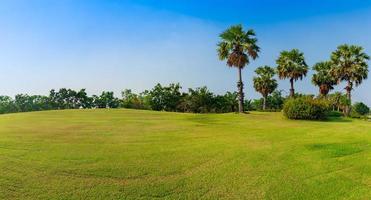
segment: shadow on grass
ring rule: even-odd
[[[357,143],[318,143],[312,144],[307,146],[308,149],[314,151],[320,151],[327,157],[331,157],[331,158],[347,156],[362,152],[368,148],[369,144],[364,142],[359,142]]]
[[[352,120],[348,118],[342,117],[330,117],[325,120],[322,122],[352,122]]]

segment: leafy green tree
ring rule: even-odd
[[[230,67],[234,67],[238,68],[238,81],[237,85],[239,97],[239,112],[242,113],[244,106],[243,107],[244,99],[243,89],[242,74],[242,70],[245,66],[249,64],[251,59],[255,60],[258,56],[260,49],[257,45],[257,40],[255,36],[255,32],[251,29],[247,31],[244,31],[242,25],[235,25],[226,30],[222,33],[220,35],[221,42],[219,42],[217,51],[220,60],[227,60],[227,65]]]
[[[341,92],[336,92],[334,93],[329,95],[328,98],[331,105],[334,111],[336,111],[335,110],[340,112],[341,110],[345,115],[346,109],[347,107],[351,105],[350,104],[349,99],[348,99],[346,94],[342,94]]]
[[[227,107],[225,108],[226,112],[236,112],[238,107],[238,93],[236,92],[229,92],[229,91],[225,93],[223,97],[225,101],[224,107]]]
[[[144,98],[143,93],[138,95],[138,94],[133,93],[132,90],[128,89],[125,89],[122,93],[121,107],[127,108],[140,109],[146,109],[145,105],[145,101]]]
[[[128,108],[137,108],[136,104],[137,105],[138,103],[136,102],[140,101],[138,99],[138,95],[132,92],[131,89],[125,89],[121,94],[122,96],[121,107]]]
[[[115,96],[114,98],[114,93],[109,91],[103,91],[100,96],[94,95],[93,96],[93,103],[95,107],[100,108],[115,108],[119,107],[119,101]]]
[[[91,108],[92,106],[92,98],[90,98],[87,94],[85,89],[81,89],[80,91],[76,92],[75,91],[74,103],[74,107],[75,109],[80,108]]]
[[[336,92],[332,94],[330,94],[329,93],[328,98],[332,106],[334,112],[336,109],[336,111],[340,111],[341,106],[340,105],[342,96],[345,96],[340,92]]]
[[[332,69],[332,63],[329,61],[325,61],[327,62],[321,62],[317,63],[313,66],[313,70],[317,71],[316,72],[316,74],[313,74],[312,78],[312,82],[314,85],[319,87],[319,94],[322,96],[327,96],[330,90],[334,89],[333,86],[336,85],[337,81],[335,77],[330,73],[331,67]]]
[[[0,96],[0,114],[11,113],[18,112],[18,110],[16,105],[11,97],[7,96]]]
[[[268,103],[270,107],[270,109],[279,110],[281,110],[283,107],[285,100],[286,100],[285,97],[282,96],[282,91],[275,90],[269,97],[268,95]]]
[[[210,102],[211,103],[210,108],[210,112],[222,113],[233,112],[237,112],[238,110],[238,93],[236,92],[227,92],[223,95],[212,95]]]
[[[33,101],[31,97],[29,95],[25,94],[17,94],[15,97],[14,103],[16,104],[18,111],[19,112],[23,112],[32,111]]]
[[[370,108],[368,106],[361,102],[358,102],[354,104],[353,107],[353,111],[362,116],[362,115],[366,115],[369,114],[370,110]]]
[[[364,51],[362,47],[354,45],[349,45],[345,44],[340,46],[331,54],[331,59],[333,66],[331,70],[331,74],[336,77],[339,82],[343,81],[347,82],[347,86],[345,88],[350,105],[347,106],[346,111],[346,115],[349,116],[351,111],[351,92],[355,86],[357,86],[361,84],[363,80],[367,79],[368,75],[368,63],[367,63],[370,58]]]
[[[291,87],[290,92],[290,96],[294,98],[295,92],[294,85],[294,81],[301,80],[305,77],[308,71],[308,67],[305,61],[304,54],[297,49],[294,49],[290,51],[283,51],[281,52],[279,57],[276,61],[277,65],[277,69],[278,75],[280,79],[289,79]]]
[[[275,74],[275,70],[272,68],[268,66],[263,66],[256,69],[255,72],[257,75],[257,76],[253,78],[253,81],[255,90],[261,94],[262,94],[263,98],[263,110],[267,109],[266,108],[266,103],[268,95],[272,93],[277,87],[278,86],[277,82],[273,77]]]
[[[180,100],[181,100],[182,94],[180,91],[181,87],[180,84],[170,84],[168,87],[160,85],[162,84],[157,84],[153,89],[149,91],[150,99],[150,104],[152,109],[160,111],[160,110],[169,111],[177,111],[177,106]]]
[[[184,112],[203,113],[212,112],[214,109],[214,97],[213,93],[208,90],[207,87],[202,87],[194,89],[190,88],[189,89],[188,94],[184,95],[178,107],[178,108]]]

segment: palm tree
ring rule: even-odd
[[[368,73],[368,65],[367,61],[371,58],[365,53],[364,54],[364,50],[361,46],[349,45],[346,44],[338,46],[337,50],[332,53],[331,58],[333,65],[331,70],[331,74],[337,78],[338,82],[345,81],[347,82],[347,86],[345,87],[349,104],[346,109],[346,115],[350,116],[349,115],[351,110],[351,92],[354,86],[360,85],[364,79],[367,79]]]
[[[219,35],[221,40],[218,44],[218,55],[220,60],[227,60],[227,65],[230,67],[234,67],[238,68],[238,76],[239,80],[237,84],[239,100],[239,112],[242,113],[243,111],[243,106],[244,98],[243,89],[242,74],[241,72],[244,67],[249,64],[251,59],[255,60],[258,56],[260,49],[257,45],[257,40],[255,36],[255,32],[251,29],[247,31],[244,31],[242,25],[235,25],[226,30]]]
[[[278,86],[277,82],[273,77],[275,74],[275,69],[268,66],[264,66],[257,68],[255,71],[258,76],[253,78],[254,86],[255,90],[263,95],[263,110],[267,109],[266,108],[266,102],[267,96],[273,92],[277,87]]]
[[[314,85],[319,87],[319,92],[321,96],[327,96],[330,90],[334,89],[333,86],[336,85],[337,82],[333,75],[332,76],[330,72],[332,65],[333,64],[329,61],[325,61],[327,62],[322,62],[316,63],[313,67],[313,71],[314,69],[317,73],[313,75],[312,80],[312,82]]]
[[[336,92],[334,93],[329,95],[329,99],[332,105],[333,111],[338,110],[336,111],[340,111],[340,105],[341,99],[343,95],[341,92]]]
[[[290,51],[283,51],[281,52],[279,57],[276,62],[278,66],[277,67],[278,75],[280,79],[289,79],[291,84],[290,95],[292,97],[294,97],[295,92],[294,87],[294,81],[297,81],[298,79],[302,80],[302,78],[306,76],[308,69],[308,67],[306,63],[304,58],[304,54],[297,49],[294,49]]]

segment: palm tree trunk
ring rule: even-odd
[[[346,107],[346,115],[349,116],[350,116],[351,110],[351,105],[352,105],[351,101],[351,97],[352,83],[351,81],[348,81],[348,84],[346,88],[348,101],[350,101],[347,103],[349,103]]]
[[[263,110],[266,110],[266,96],[263,96]]]
[[[237,84],[238,89],[239,101],[239,112],[242,113],[244,112],[243,103],[244,99],[243,88],[242,75],[242,71],[241,73],[242,69],[240,68],[238,68],[238,72],[239,80]]]
[[[294,97],[295,93],[294,86],[294,81],[291,77],[290,82],[291,86],[290,93],[290,97]]]

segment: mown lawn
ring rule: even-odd
[[[247,115],[229,114],[189,114],[126,110],[69,110],[0,115],[0,199],[154,199],[158,198],[173,199],[371,199],[371,122],[358,120],[336,119],[327,122],[291,121],[284,119],[280,113],[252,113]]]

